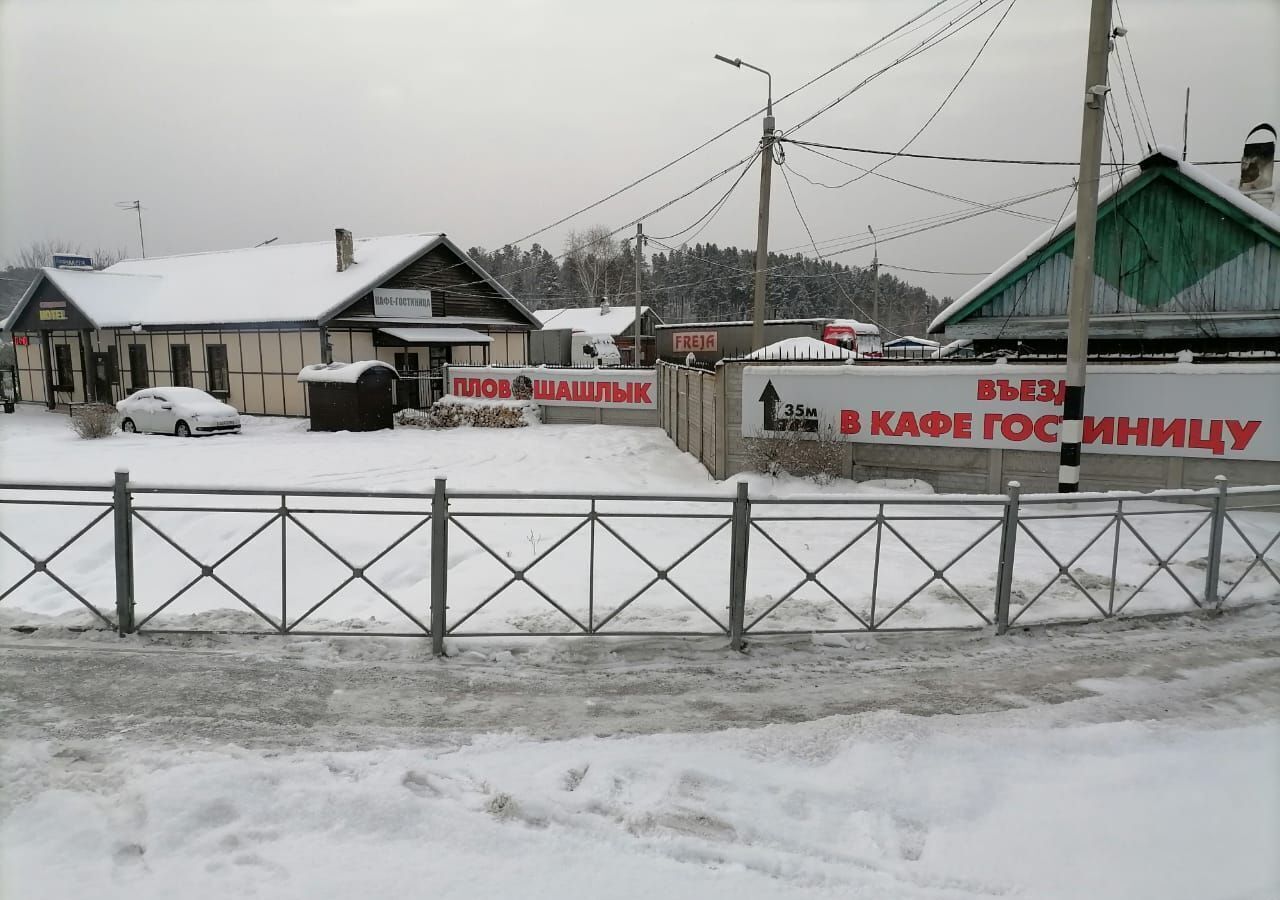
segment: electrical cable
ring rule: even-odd
[[[782,142],[810,148],[816,148],[881,156],[899,156],[903,158],[940,161],[1028,166],[1054,166],[1079,167],[1079,161],[1066,161],[964,156],[902,152],[837,145],[792,139],[784,135],[777,139]],[[1207,160],[1192,162],[1197,166],[1226,165],[1239,165],[1239,160]]]
[[[762,151],[758,150],[745,164],[742,171],[729,188],[705,213],[687,227],[670,235],[658,236],[648,236],[653,240],[658,241],[669,240],[677,238],[701,224],[698,233],[709,224],[750,170],[752,165],[760,156]]]
[[[1136,63],[1133,56],[1131,43],[1128,37],[1128,31],[1120,5],[1119,0],[1115,0],[1114,4],[1119,22],[1126,32],[1125,39],[1125,46],[1130,62],[1130,66],[1133,72],[1136,86],[1147,124],[1153,143],[1158,146],[1158,142],[1147,105]],[[1227,163],[1212,163],[1216,164],[1229,164]]]

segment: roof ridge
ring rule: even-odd
[[[296,247],[308,247],[322,245],[332,245],[332,241],[322,240],[313,240],[250,246],[196,251],[155,256],[123,259],[109,268],[122,263],[143,263],[155,261],[238,253],[254,250],[275,250]],[[354,243],[358,244],[378,240],[414,237],[426,238],[439,237],[447,234],[441,230],[434,232],[408,232],[384,235],[376,235],[354,239]]]

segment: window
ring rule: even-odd
[[[208,391],[213,394],[225,396],[229,395],[229,374],[227,348],[225,344],[213,344],[206,347],[208,379]]]
[[[175,386],[192,387],[192,378],[190,348],[188,344],[175,344],[170,346],[172,380]]]
[[[108,348],[108,359],[109,379],[111,384],[116,385],[120,384],[120,369],[118,348],[113,345]]]
[[[74,391],[74,372],[70,344],[59,344],[54,347],[55,355],[54,390],[68,392]]]
[[[131,388],[135,391],[149,387],[149,380],[147,358],[147,346],[142,344],[131,344],[128,351],[131,383]]]

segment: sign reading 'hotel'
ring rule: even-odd
[[[428,318],[432,317],[431,294],[430,290],[396,289],[373,289],[374,316],[393,318]]]

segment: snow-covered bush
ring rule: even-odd
[[[540,423],[539,407],[534,403],[526,400],[496,400],[457,397],[452,395],[447,395],[435,402],[428,411],[404,410],[397,417],[397,424],[431,428],[451,428],[463,426],[495,428],[517,428]]]
[[[784,474],[810,478],[820,484],[825,484],[834,479],[848,474],[845,470],[845,441],[832,425],[820,425],[817,432],[803,432],[796,421],[780,432],[760,432],[746,441],[746,448],[752,469],[772,477]]]
[[[117,411],[113,405],[102,403],[90,403],[72,407],[70,418],[70,426],[82,439],[96,439],[110,436],[114,431]]]

